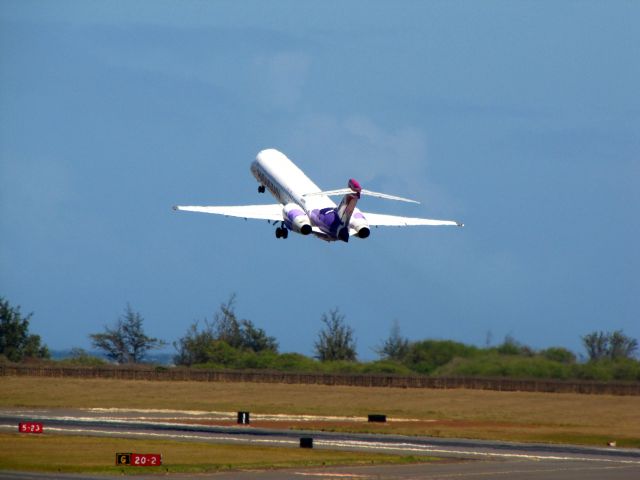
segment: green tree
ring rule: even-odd
[[[228,301],[221,304],[219,310],[215,313],[212,323],[205,320],[202,329],[196,321],[189,327],[185,335],[173,344],[178,352],[173,361],[178,365],[190,365],[208,363],[219,363],[224,364],[225,359],[231,359],[231,355],[221,355],[221,352],[227,352],[227,346],[240,352],[244,351],[257,353],[266,352],[278,353],[278,344],[275,338],[267,335],[263,329],[257,327],[249,320],[239,320],[235,311],[235,295],[231,295]]]
[[[134,311],[128,303],[124,315],[118,319],[113,327],[106,327],[103,333],[90,334],[93,346],[103,351],[108,358],[121,364],[128,363],[138,363],[142,362],[148,351],[162,347],[167,344],[162,340],[147,336],[143,329],[143,319],[140,313]]]
[[[583,344],[587,352],[590,361],[598,361],[606,359],[612,360],[631,359],[633,358],[638,347],[637,340],[625,335],[622,330],[617,330],[613,332],[594,331],[582,337]]]
[[[4,297],[0,297],[0,353],[13,362],[19,362],[26,358],[49,358],[50,354],[46,345],[41,344],[41,339],[39,335],[29,334],[29,321],[33,315],[32,313],[23,318],[19,306],[13,308]]]
[[[241,348],[243,342],[241,330],[241,322],[239,321],[235,312],[235,294],[232,294],[226,303],[220,304],[219,311],[215,312],[212,326],[214,335],[216,340],[220,340],[235,348]]]
[[[267,335],[265,331],[261,328],[256,327],[250,320],[243,320],[241,323],[242,348],[250,350],[257,353],[265,351],[269,351],[277,353],[278,349],[278,344],[275,338]]]
[[[622,330],[617,330],[609,335],[609,356],[612,360],[627,359],[633,358],[638,347],[638,343],[636,339],[631,338],[624,334]]]
[[[409,351],[409,340],[406,338],[401,336],[399,324],[396,319],[393,324],[388,338],[379,346],[374,349],[377,354],[383,359],[400,361],[403,360]]]
[[[236,295],[232,294],[226,303],[221,304],[219,310],[214,315],[212,330],[215,340],[223,341],[234,348],[258,352],[266,350],[277,352],[278,348],[278,344],[274,337],[268,336],[264,330],[255,326],[250,320],[239,320],[235,310],[235,305]]]
[[[603,359],[607,357],[609,339],[607,333],[600,331],[598,332],[594,331],[582,337],[582,341],[590,360],[595,361]]]
[[[211,357],[211,349],[216,339],[213,327],[210,323],[205,320],[204,327],[200,330],[198,322],[194,322],[188,329],[185,335],[173,344],[178,353],[174,357],[174,364],[179,365],[191,366],[189,365],[207,363]]]
[[[339,313],[339,309],[337,308],[330,311],[329,314],[323,314],[321,320],[326,327],[318,333],[318,339],[314,345],[316,353],[316,358],[323,362],[328,361],[356,361],[356,345],[353,329],[344,322],[345,316]]]

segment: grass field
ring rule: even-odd
[[[621,446],[640,447],[640,397],[622,396],[454,390],[407,389],[244,383],[169,382],[29,377],[1,377],[0,382],[0,406],[47,407],[104,407],[228,411],[249,411],[253,414],[276,413],[350,416],[365,416],[370,413],[384,413],[390,418],[407,418],[424,420],[420,422],[396,422],[378,425],[365,423],[323,423],[322,428],[329,430],[400,433],[404,434],[601,445],[614,439]],[[289,428],[317,428],[307,422],[302,422]]]
[[[16,433],[0,434],[0,470],[16,470],[121,474],[126,473],[211,472],[233,469],[256,469],[347,464],[354,465],[358,464],[403,463],[431,460],[429,458],[406,457],[389,455],[306,449],[220,445],[165,441],[66,436],[39,435],[27,436]],[[133,452],[141,453],[162,453],[163,467],[145,467],[115,466],[115,452]]]

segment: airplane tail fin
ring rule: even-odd
[[[308,193],[303,197],[323,196],[321,195],[330,196],[344,195],[339,205],[334,211],[339,220],[339,226],[336,233],[338,239],[348,243],[350,232],[350,227],[351,219],[359,199],[363,195],[392,200],[414,203],[418,204],[419,202],[406,198],[362,189],[359,183],[355,179],[350,179],[347,188],[327,191]],[[368,225],[366,228],[361,228],[358,233],[361,238],[366,238],[369,233]]]
[[[348,188],[343,190],[346,192],[336,211],[342,225],[338,232],[338,238],[348,243],[349,235],[349,226],[351,218],[362,191],[362,189],[357,181],[351,178],[348,183]]]

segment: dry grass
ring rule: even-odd
[[[245,383],[167,382],[29,377],[2,377],[0,381],[0,406],[51,407],[104,407],[234,411],[245,410],[254,413],[282,413],[349,416],[364,416],[370,413],[385,413],[391,418],[413,418],[438,421],[417,423],[376,425],[361,424],[325,426],[331,429],[358,431],[380,431],[409,434],[532,441],[541,441],[601,444],[609,440],[617,440],[620,445],[640,447],[640,397],[623,396],[453,390],[405,389]],[[299,428],[308,428],[302,423]]]
[[[305,449],[244,446],[165,441],[66,436],[12,434],[0,434],[0,470],[15,470],[99,473],[206,472],[231,469],[274,468],[345,464],[365,464],[417,462],[417,458],[377,454]],[[163,467],[129,467],[115,466],[115,452],[162,453]],[[430,460],[421,457],[420,461]]]

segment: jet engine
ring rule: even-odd
[[[350,228],[356,230],[358,237],[362,239],[367,238],[370,234],[369,224],[363,214],[356,210],[352,216],[350,222]]]
[[[312,226],[309,218],[302,208],[298,205],[294,203],[289,203],[283,207],[283,214],[284,222],[286,227],[303,235],[309,235],[312,231]]]

